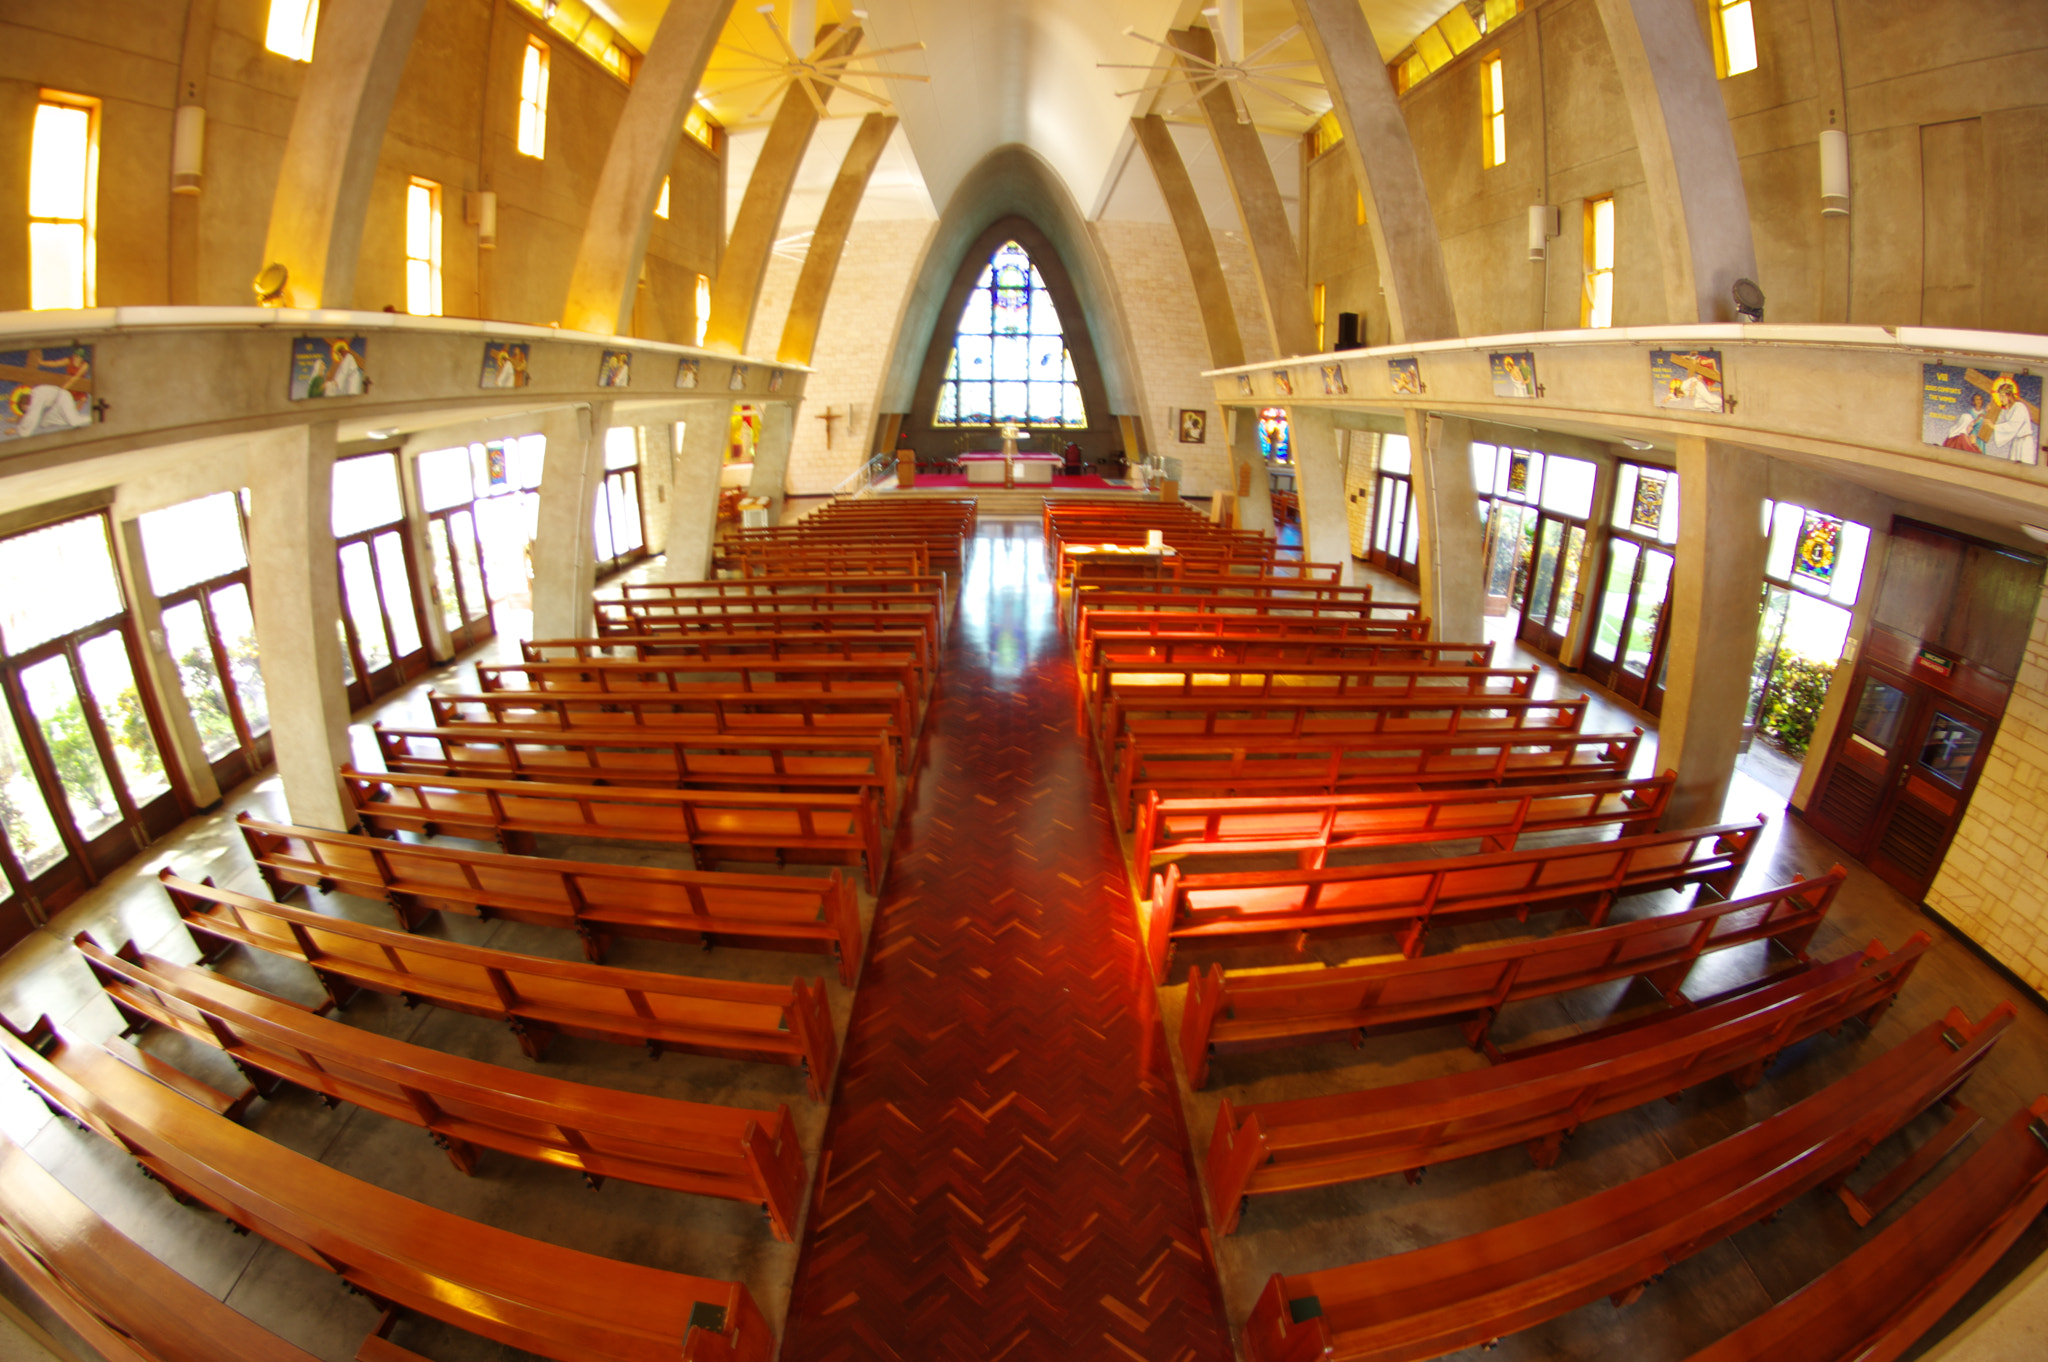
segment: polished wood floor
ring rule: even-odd
[[[826,1137],[819,1187],[797,1272],[781,1356],[800,1360],[1219,1359],[1231,1356],[1217,1282],[1196,1203],[1174,1073],[1140,952],[1128,883],[1097,768],[1075,720],[1078,680],[1057,628],[1037,525],[995,521],[983,523],[967,567],[912,794],[879,902]]]

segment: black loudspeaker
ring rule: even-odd
[[[1338,329],[1336,350],[1350,350],[1362,347],[1358,314],[1354,312],[1339,312],[1338,317]]]

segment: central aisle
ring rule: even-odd
[[[1119,846],[1086,741],[1076,728],[1077,674],[1059,633],[1037,525],[984,520],[971,553],[926,730],[926,750],[876,914],[825,1143],[829,1163],[798,1267],[781,1356],[793,1362],[888,1358],[915,1362],[1229,1358],[1231,1354],[1188,1166],[1176,1084],[1135,928]]]

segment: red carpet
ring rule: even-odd
[[[1127,482],[1113,482],[1096,475],[1089,474],[1071,477],[1055,474],[1052,484],[1053,490],[1107,490],[1118,491],[1131,490]],[[965,474],[920,474],[916,478],[917,489],[941,488],[945,489],[966,488],[969,484]],[[1029,490],[1037,484],[1019,484],[1018,490]],[[883,492],[902,490],[892,487],[877,489]],[[999,485],[988,490],[1001,490]],[[986,483],[976,487],[989,487]]]

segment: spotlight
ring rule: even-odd
[[[1737,280],[1732,289],[1733,302],[1738,318],[1745,323],[1761,322],[1764,316],[1765,300],[1763,292],[1756,282],[1746,277]]]
[[[267,307],[280,306],[282,297],[288,284],[289,276],[287,268],[282,263],[272,262],[264,267],[251,283],[259,305]]]

